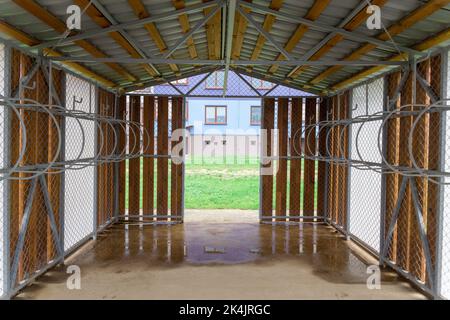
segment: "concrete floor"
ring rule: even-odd
[[[252,211],[221,210],[207,211],[190,210],[183,225],[146,227],[117,225],[103,233],[96,242],[91,242],[66,261],[66,265],[78,265],[81,269],[81,290],[68,290],[66,286],[67,276],[65,267],[58,267],[42,276],[38,281],[24,290],[17,298],[22,299],[423,299],[425,298],[393,272],[382,272],[381,290],[368,290],[366,284],[367,275],[366,270],[368,264],[377,263],[355,245],[346,241],[330,227],[314,224],[299,226],[274,226],[258,224],[257,213]]]

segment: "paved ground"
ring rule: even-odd
[[[369,256],[345,240],[331,228],[320,225],[308,224],[301,226],[274,226],[258,224],[257,211],[220,210],[204,211],[191,210],[186,213],[185,225],[146,227],[117,225],[107,231],[95,242],[88,243],[83,249],[66,261],[66,265],[75,264],[81,267],[81,290],[68,290],[66,286],[67,275],[64,267],[57,268],[41,277],[36,283],[26,289],[18,298],[33,299],[421,299],[425,298],[391,272],[382,272],[381,290],[368,290],[366,284],[366,266],[375,262]]]

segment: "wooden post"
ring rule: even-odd
[[[292,98],[291,119],[291,134],[290,138],[291,156],[294,157],[300,157],[302,154],[302,124],[303,102],[303,98]],[[300,216],[301,211],[300,200],[301,185],[302,181],[301,170],[302,159],[293,159],[290,161],[291,165],[290,170],[290,179],[289,216]]]
[[[288,98],[278,98],[278,117],[277,121],[278,137],[279,162],[278,167],[278,171],[276,177],[276,216],[286,216],[287,187],[287,159],[282,157],[287,157],[288,135],[288,116],[289,112],[288,105]],[[277,219],[277,221],[285,221],[285,219]]]
[[[157,215],[162,216],[168,216],[168,161],[167,157],[160,157],[157,161]],[[157,149],[159,157],[168,155],[168,97],[158,97],[158,117],[157,121],[158,125]],[[158,221],[163,221],[167,220],[166,218],[162,218]]]
[[[263,98],[263,109],[262,128],[263,132],[266,136],[266,141],[263,139],[261,139],[261,149],[264,155],[268,157],[272,156],[273,142],[272,130],[274,129],[274,116],[275,106],[274,108],[275,100],[272,98]],[[272,216],[273,200],[273,174],[269,174],[266,172],[262,175],[261,180],[262,185],[261,188],[261,210],[262,216]],[[267,171],[273,165],[273,161],[261,164],[262,170]]]
[[[144,133],[143,142],[144,140],[144,155],[151,156],[155,155],[155,137],[154,133],[155,121],[155,98],[151,96],[144,96],[143,128],[147,130],[147,134]],[[154,157],[144,157],[143,162],[143,215],[154,215]]]
[[[304,164],[304,176],[303,183],[304,181],[303,196],[303,214],[306,216],[315,216],[315,166],[316,162],[315,160],[305,159]],[[305,130],[305,156],[316,156],[316,127],[313,126]],[[316,124],[316,112],[317,98],[306,98],[305,123],[306,127]]]

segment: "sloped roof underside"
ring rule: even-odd
[[[366,25],[366,18],[361,19],[361,14],[366,11],[365,1],[351,0],[256,0],[237,3],[257,24],[263,26],[272,39],[266,39],[253,24],[236,11],[233,27],[227,23],[229,12],[226,2],[208,22],[200,24],[209,11],[222,4],[220,0],[216,1],[188,0],[93,0],[90,8],[82,16],[82,28],[79,34],[91,34],[113,25],[131,24],[142,18],[167,16],[152,22],[152,26],[142,25],[122,28],[116,36],[104,32],[82,39],[103,53],[103,58],[113,58],[110,63],[94,59],[92,52],[72,41],[53,42],[62,38],[61,30],[55,30],[55,22],[49,16],[65,24],[67,7],[74,4],[82,5],[90,1],[73,0],[0,0],[0,37],[15,44],[34,50],[32,46],[48,43],[64,57],[78,59],[76,63],[91,70],[102,78],[114,83],[114,87],[130,91],[164,82],[188,77],[225,67],[227,60],[227,33],[232,33],[230,69],[277,83],[283,83],[296,88],[314,93],[325,93],[339,89],[343,82],[371,66],[344,65],[329,71],[330,65],[310,65],[299,68],[292,65],[272,65],[281,56],[273,41],[288,52],[292,60],[347,61],[350,55],[363,46],[367,45],[367,39],[344,36],[325,50],[320,43],[337,35],[332,32],[311,26],[304,28],[296,42],[292,40],[303,24],[292,17],[304,18],[321,25],[344,29],[358,35],[376,39],[384,30],[369,30]],[[417,48],[422,51],[449,44],[450,1],[436,0],[425,1],[417,0],[370,0],[380,5],[383,26],[392,32],[391,37],[395,45],[390,48],[377,46],[358,55],[357,61],[386,61],[398,55],[397,47]],[[146,63],[152,59],[165,59],[166,51],[178,46],[169,59],[182,60],[184,64]],[[26,45],[10,28],[25,34],[35,41],[32,45]],[[186,33],[197,25],[201,24],[189,39],[180,43]],[[420,17],[405,27],[405,22],[412,13]],[[236,61],[251,61],[266,62],[247,66]],[[36,11],[30,4],[37,6],[47,12],[45,16]],[[126,60],[131,58],[146,58],[145,62]],[[186,14],[174,15],[178,10],[185,10]],[[144,12],[136,13],[137,6],[144,8]],[[432,44],[427,46],[419,46],[427,40]],[[356,77],[355,82],[366,79]],[[383,71],[394,67],[384,66]],[[95,9],[97,13],[92,15],[91,9]],[[117,72],[118,67],[126,72]],[[215,62],[210,65],[203,61]],[[148,31],[153,27],[153,35]],[[117,41],[119,36],[125,41]],[[393,44],[388,38],[385,42]],[[114,62],[116,69],[110,66]],[[164,42],[157,42],[157,37]]]

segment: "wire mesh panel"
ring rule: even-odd
[[[4,194],[7,184],[7,180],[0,179],[0,206],[1,210],[0,219],[0,297],[4,295],[5,279],[5,273],[4,262],[7,261],[5,254],[6,230],[5,225],[7,222],[8,214],[7,203],[4,201],[8,198]],[[4,106],[0,106],[0,168],[7,168],[6,158],[5,156],[7,151],[5,141],[7,127],[6,120],[6,110]],[[5,96],[5,83],[7,74],[6,71],[6,57],[5,46],[0,43],[0,95]]]
[[[53,115],[45,106],[52,104],[52,100],[62,96],[61,71],[48,69],[46,65],[14,49],[12,53],[11,87],[12,91],[21,101],[16,101],[16,106],[20,111],[20,119],[11,119],[11,132],[10,147],[11,161],[16,163],[20,153],[20,162],[21,170],[13,174],[10,190],[10,204],[11,216],[10,223],[11,261],[10,265],[11,275],[11,287],[16,288],[32,277],[62,256],[61,243],[59,234],[61,217],[60,212],[60,194],[61,176],[59,170],[50,169],[51,165],[60,160],[61,134],[60,136],[61,119]],[[49,90],[49,83],[52,83],[53,90]],[[47,170],[41,171],[42,166],[46,166]],[[26,146],[23,142],[26,133]]]
[[[381,185],[382,177],[381,172],[370,170],[362,164],[360,168],[355,167],[351,169],[350,180],[350,232],[368,246],[378,252],[380,249],[380,226],[381,204]],[[356,123],[351,128],[351,158],[368,162],[381,163],[381,156],[378,149],[378,130],[381,124],[381,120],[377,121],[372,121]],[[384,99],[383,94],[384,80],[381,78],[373,82],[354,88],[352,94],[352,118],[362,118],[383,111],[383,103]]]
[[[440,268],[440,281],[441,295],[450,300],[450,178],[446,176],[443,189],[442,202],[443,200],[442,210],[441,233],[441,238],[442,250],[440,259],[441,263]],[[450,112],[446,112],[444,119],[445,127],[445,141],[443,145],[444,148],[443,155],[445,170],[450,170]],[[447,54],[446,69],[446,81],[447,87],[443,89],[446,90],[446,99],[450,99],[450,65],[448,62],[450,59],[450,50]],[[450,106],[449,100],[447,100],[447,106]]]
[[[68,170],[65,174],[65,189],[64,212],[65,217],[64,230],[64,249],[67,251],[94,232],[94,215],[95,211],[94,194],[94,182],[95,166],[85,166],[72,170]],[[65,134],[66,138],[65,147],[65,157],[68,162],[78,158],[85,159],[92,159],[95,155],[95,125],[94,121],[81,119],[77,121],[73,118],[67,118],[65,122]],[[91,113],[95,111],[95,86],[77,77],[68,74],[66,77],[66,108],[76,111],[82,111],[87,113]]]

